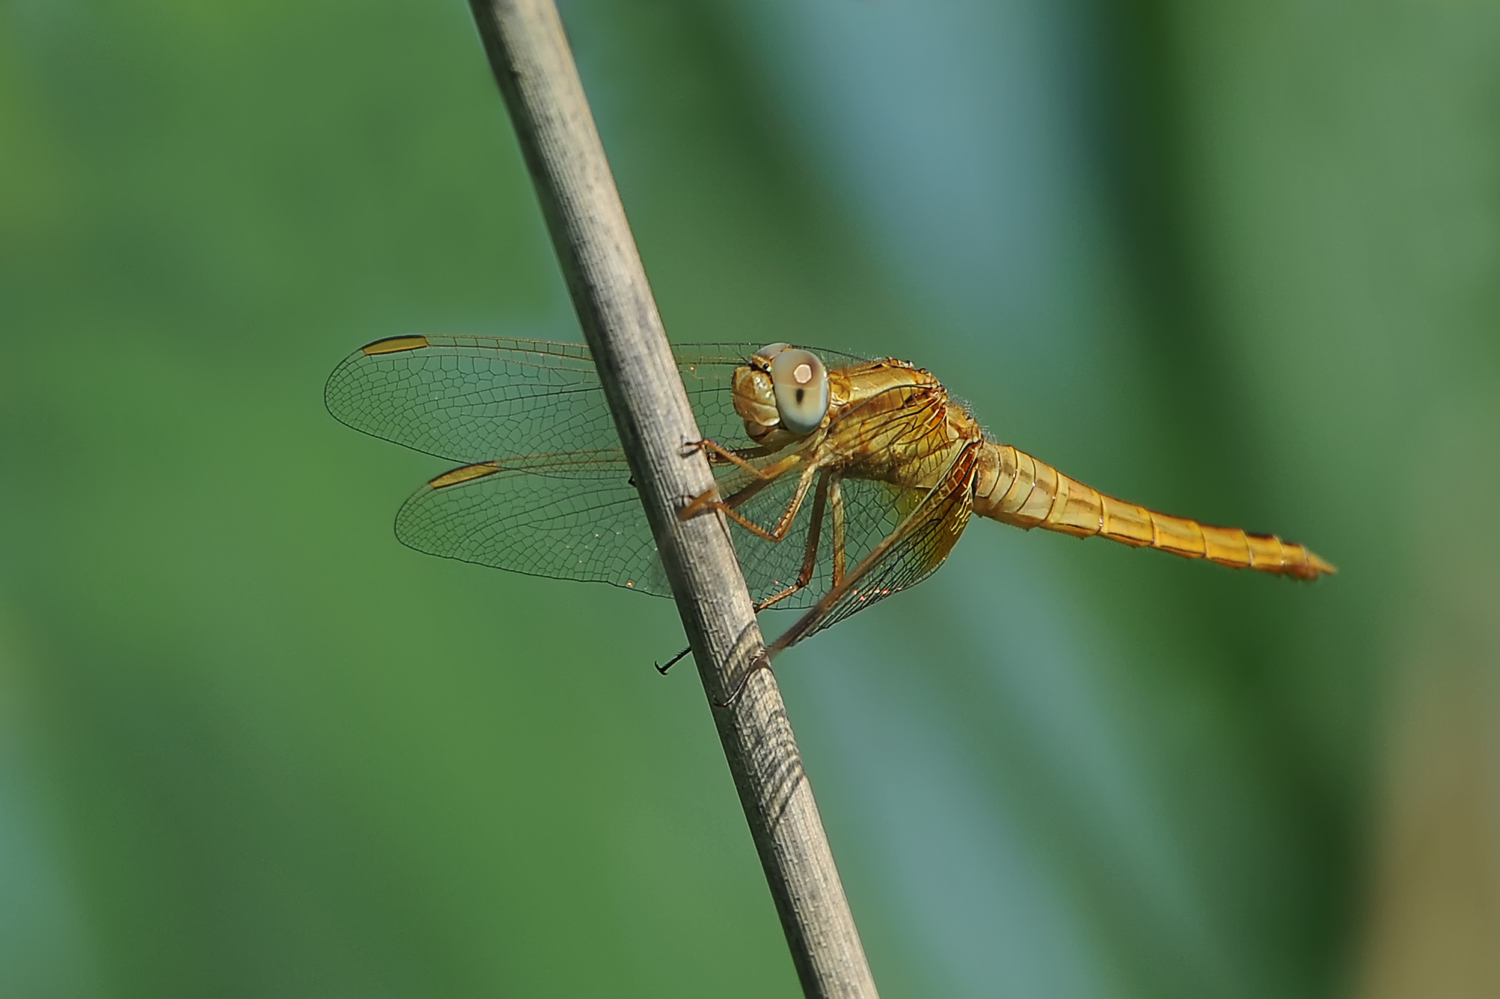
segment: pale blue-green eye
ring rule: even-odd
[[[771,356],[771,378],[778,411],[784,428],[797,436],[808,435],[818,428],[827,412],[829,404],[829,385],[826,367],[816,355],[806,350],[784,347]]]

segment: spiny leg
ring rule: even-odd
[[[815,463],[803,469],[794,495],[773,529],[769,531],[740,514],[730,503],[739,504],[769,483],[752,483],[725,501],[711,500],[703,504],[700,509],[720,511],[756,536],[771,542],[780,542],[785,538],[812,484],[814,475],[820,467]]]
[[[665,676],[672,666],[687,656],[692,651],[690,646],[675,655],[664,665],[658,664],[654,664],[656,669],[661,675]]]
[[[792,469],[803,460],[801,454],[794,454],[763,469],[758,469],[747,465],[755,475],[754,480],[721,503],[717,498],[718,494],[717,486],[706,491],[693,499],[678,515],[680,520],[684,521],[708,509],[718,508],[727,510],[748,500]]]
[[[815,494],[810,527],[802,566],[793,585],[754,605],[754,612],[758,613],[782,601],[808,586],[815,571],[822,523],[831,487],[835,491],[839,490],[838,481],[831,472],[825,471],[820,476]],[[838,548],[836,567],[836,578],[842,575],[843,562],[842,541],[842,507],[840,495],[835,531]],[[664,676],[673,665],[690,654],[691,648],[685,648],[669,660],[665,665],[657,664],[655,668]],[[763,487],[767,482],[751,483],[756,487]],[[741,494],[737,494],[725,503],[734,501]]]
[[[679,513],[679,519],[683,520],[708,510],[721,510],[729,517],[759,536],[774,541],[779,539],[769,537],[764,530],[737,512],[735,508],[757,495],[775,481],[770,479],[754,480],[722,501],[715,498],[715,490],[710,490],[697,498]]]
[[[805,468],[799,479],[796,491],[773,529],[768,532],[732,511],[725,510],[745,527],[766,540],[779,542],[787,536],[813,482],[813,478],[819,468],[816,463]]]
[[[764,477],[769,469],[758,468],[747,460],[741,453],[725,448],[708,438],[694,442],[690,442],[685,446],[689,449],[694,449],[716,454],[726,461],[739,467],[753,475],[759,477]],[[752,456],[761,456],[765,454],[765,449],[757,447],[750,450]]]
[[[732,508],[744,503],[772,484],[773,480],[757,478],[722,501],[721,505]],[[695,497],[678,515],[680,520],[685,521],[703,512],[717,502],[718,491],[716,486]]]
[[[946,555],[968,515],[968,508],[962,501],[973,472],[973,454],[966,452],[955,459],[940,481],[885,539],[877,545],[839,582],[835,584],[811,609],[768,648],[767,655],[771,657],[818,629],[844,598],[857,588],[887,557],[900,558],[899,552],[892,551],[903,546],[927,524],[938,523],[949,527],[952,538],[936,555],[938,562]]]
[[[757,613],[772,606],[805,588],[810,584],[815,571],[820,535],[831,483],[837,484],[832,472],[824,471],[820,476],[816,490],[803,563],[798,576],[793,585],[758,603],[754,608]]]
[[[842,476],[832,475],[829,487],[829,499],[831,506],[833,529],[832,547],[833,557],[833,574],[832,585],[837,586],[841,583],[845,574],[845,563],[846,515],[842,493]]]

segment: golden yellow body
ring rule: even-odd
[[[719,461],[737,464],[748,473],[745,484],[727,495],[709,494],[696,498],[683,512],[684,517],[718,509],[767,542],[783,541],[810,491],[815,499],[802,572],[797,580],[761,603],[769,608],[810,584],[826,517],[832,521],[833,579],[829,592],[771,650],[776,651],[837,620],[841,603],[878,599],[927,575],[948,555],[972,513],[1026,529],[1038,527],[1079,537],[1099,536],[1133,546],[1152,547],[1188,558],[1205,558],[1225,565],[1311,580],[1335,568],[1300,545],[1161,513],[1107,496],[1017,449],[991,440],[969,412],[951,399],[935,376],[902,360],[886,359],[827,371],[828,407],[814,431],[801,437],[777,427],[767,366],[759,356],[734,373],[734,404],[758,448],[736,452],[706,440],[703,444]],[[841,483],[852,478],[886,483],[908,495],[904,518],[889,537],[853,567],[845,566]],[[798,484],[777,523],[768,527],[744,517],[738,509],[774,481],[796,474]]]
[[[1171,516],[1108,497],[1015,448],[993,441],[930,373],[898,359],[871,361],[779,343],[757,349],[741,343],[679,347],[675,358],[706,440],[697,443],[715,467],[716,488],[685,503],[682,518],[717,510],[751,534],[737,540],[741,565],[759,607],[803,607],[803,617],[769,649],[773,653],[925,578],[946,558],[973,513],[1016,526],[1092,536],[1300,579],[1314,579],[1334,568],[1300,545]],[[404,503],[396,519],[397,538],[421,551],[537,575],[604,582],[659,596],[671,595],[590,355],[584,345],[490,337],[425,335],[378,340],[351,355],[331,374],[324,398],[335,416],[356,429],[464,464],[432,480]]]

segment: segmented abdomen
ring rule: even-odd
[[[1011,446],[984,442],[974,485],[974,513],[1026,529],[1037,527],[1083,537],[1096,535],[1134,546],[1148,546],[1189,558],[1206,558],[1224,565],[1286,575],[1307,581],[1336,571],[1332,565],[1300,545],[1284,542],[1274,536],[1251,535],[1240,529],[1209,526],[1190,519],[1159,513],[1106,496]]]

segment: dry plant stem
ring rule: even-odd
[[[472,12],[520,141],[568,285],[659,548],[804,991],[810,997],[873,997],[877,994],[774,677],[768,669],[752,670],[764,654],[764,644],[723,519],[710,515],[681,520],[676,513],[714,483],[702,450],[683,446],[701,437],[679,376],[586,100],[553,0],[470,0]]]

